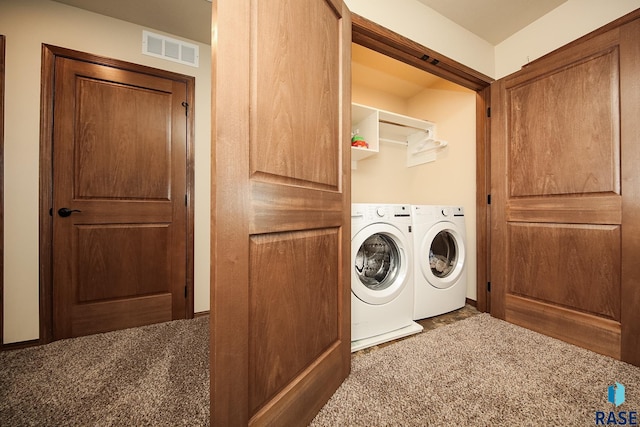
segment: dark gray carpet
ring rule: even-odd
[[[356,353],[353,357],[352,373],[311,424],[315,427],[330,426],[538,426],[543,425],[594,426],[597,411],[640,411],[640,368],[593,353],[481,314],[385,346]],[[208,316],[193,320],[180,321],[57,342],[44,346],[0,353],[0,426],[207,426],[209,421]],[[616,381],[626,386],[626,402],[616,408],[607,401],[607,388]]]

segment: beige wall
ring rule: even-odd
[[[399,145],[381,142],[379,149],[381,153],[357,162],[357,169],[352,170],[352,181],[351,194],[353,203],[407,203],[411,196],[409,189],[410,174],[407,168],[403,166],[406,160],[406,149]],[[360,85],[355,80],[352,84],[352,102],[400,114],[407,115],[407,100],[388,92],[371,89]],[[393,174],[391,180],[389,174]]]
[[[528,62],[538,58],[640,7],[640,0],[616,0],[612,1],[600,0],[568,0],[568,1],[512,36],[495,47],[495,79],[501,78],[518,70]]]
[[[411,167],[406,166],[407,146],[381,142],[378,154],[359,161],[356,169],[352,171],[352,202],[357,203],[402,203],[464,206],[467,238],[467,295],[471,299],[476,300],[476,207],[475,202],[476,180],[475,127],[476,97],[475,92],[461,88],[453,90],[427,89],[410,99],[403,99],[386,92],[367,88],[354,83],[352,94],[353,102],[396,113],[430,121],[436,123],[436,137],[447,141],[449,146],[438,155],[437,161]]]
[[[640,7],[640,0],[570,0],[504,41],[495,47],[416,0],[344,0],[351,11],[377,23],[484,74],[497,79],[516,71],[528,62],[556,49]]]
[[[0,0],[0,32],[6,36],[6,72],[4,182],[5,187],[4,214],[4,343],[37,339],[39,334],[38,289],[38,211],[39,133],[41,45],[45,43],[163,69],[196,77],[195,120],[195,312],[209,310],[209,247],[210,155],[210,73],[211,61],[210,46],[200,44],[200,68],[195,68],[158,59],[141,54],[142,27],[45,0]]]
[[[488,76],[494,76],[494,47],[489,43],[443,16],[416,0],[344,0],[351,11],[383,26],[424,46],[470,67]]]

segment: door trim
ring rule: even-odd
[[[3,321],[4,317],[4,284],[3,280],[4,272],[4,109],[5,87],[5,49],[6,39],[4,35],[0,34],[0,347],[2,347],[4,342],[4,325]]]
[[[40,326],[39,343],[44,344],[53,341],[53,312],[52,253],[53,218],[49,211],[52,205],[53,195],[53,164],[52,147],[54,68],[56,57],[62,57],[154,76],[185,83],[187,90],[187,101],[190,106],[194,106],[195,92],[195,81],[194,77],[91,54],[50,45],[42,44],[40,131],[39,219],[40,309]],[[187,294],[185,318],[193,318],[194,312],[194,164],[194,120],[193,107],[190,107],[187,119],[187,186],[186,265],[186,280]]]
[[[490,85],[493,79],[437,52],[409,39],[359,15],[352,13],[352,38],[353,42],[423,70],[477,92]]]
[[[486,111],[489,101],[489,89],[493,79],[441,54],[362,17],[352,12],[352,36],[353,42],[477,92],[476,101],[476,178],[477,187],[476,194],[476,235],[477,267],[476,274],[477,284],[476,288],[477,292],[476,303],[477,309],[484,312],[489,310],[490,298],[487,288],[489,273],[489,206],[487,202],[490,190],[490,158],[488,154],[490,137],[490,121]]]
[[[490,145],[491,131],[490,110],[489,110],[491,90],[489,86],[477,92],[476,97],[476,240],[477,262],[476,271],[477,285],[476,308],[482,312],[490,312],[491,308],[490,285],[490,217],[491,167]]]

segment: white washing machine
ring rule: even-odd
[[[413,261],[412,240],[410,232],[412,225],[410,205],[392,204],[352,204],[352,226],[351,257],[352,261],[351,294],[351,352],[419,332],[424,328],[413,321],[413,300],[414,296],[413,279]]]
[[[413,237],[415,259],[414,280],[415,297],[414,302],[414,320],[437,316],[461,308],[465,305],[467,284],[466,271],[466,233],[463,207],[420,205],[412,205]]]

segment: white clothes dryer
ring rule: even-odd
[[[415,298],[414,303],[414,320],[437,316],[461,308],[465,305],[467,284],[466,269],[466,233],[463,208],[448,206],[412,205],[413,237],[415,258],[414,283]]]
[[[424,328],[413,321],[413,277],[414,273],[412,243],[410,232],[412,226],[410,205],[352,204],[352,227],[351,256],[352,261],[351,292],[351,352],[419,332]]]

